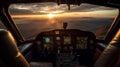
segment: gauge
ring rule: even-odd
[[[61,44],[61,38],[62,37],[58,36],[56,38],[56,44],[60,46]]]
[[[69,36],[64,36],[64,45],[72,44],[71,43],[71,37]]]
[[[60,32],[59,31],[55,31],[55,34],[60,34]]]
[[[49,44],[44,44],[44,48],[48,50],[51,50],[53,47]]]
[[[61,40],[61,39],[58,35],[56,38],[57,41]]]

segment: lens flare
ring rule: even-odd
[[[54,18],[55,16],[55,14],[48,14],[48,16],[47,14],[48,18]]]

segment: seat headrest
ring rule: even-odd
[[[15,40],[10,32],[6,30],[0,29],[0,56],[5,62],[8,67],[30,67],[28,63],[21,53],[20,52],[17,47],[17,45],[15,41]]]
[[[2,54],[4,58],[5,56],[14,57],[16,56],[18,51],[16,43],[12,35],[9,31],[2,29],[0,29],[0,54]],[[4,52],[4,53],[3,54],[3,52]]]

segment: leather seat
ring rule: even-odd
[[[12,35],[9,31],[1,29],[0,30],[0,67],[30,67],[30,65],[29,64],[23,56],[18,49],[15,41]]]
[[[2,29],[0,29],[0,67],[53,67],[52,64],[52,63],[38,62],[30,62],[30,64],[29,64],[20,52],[18,48],[17,47],[16,43],[12,35],[9,31]]]
[[[96,62],[94,66],[95,67],[119,67],[120,66],[119,62],[120,64],[119,60],[120,62],[120,57],[119,59],[120,55],[120,28],[116,35],[112,40],[110,43],[103,52],[99,58]],[[118,62],[117,63],[117,61],[118,61]]]

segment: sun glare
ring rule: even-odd
[[[48,18],[54,18],[55,14],[48,14],[48,16],[47,14]]]

